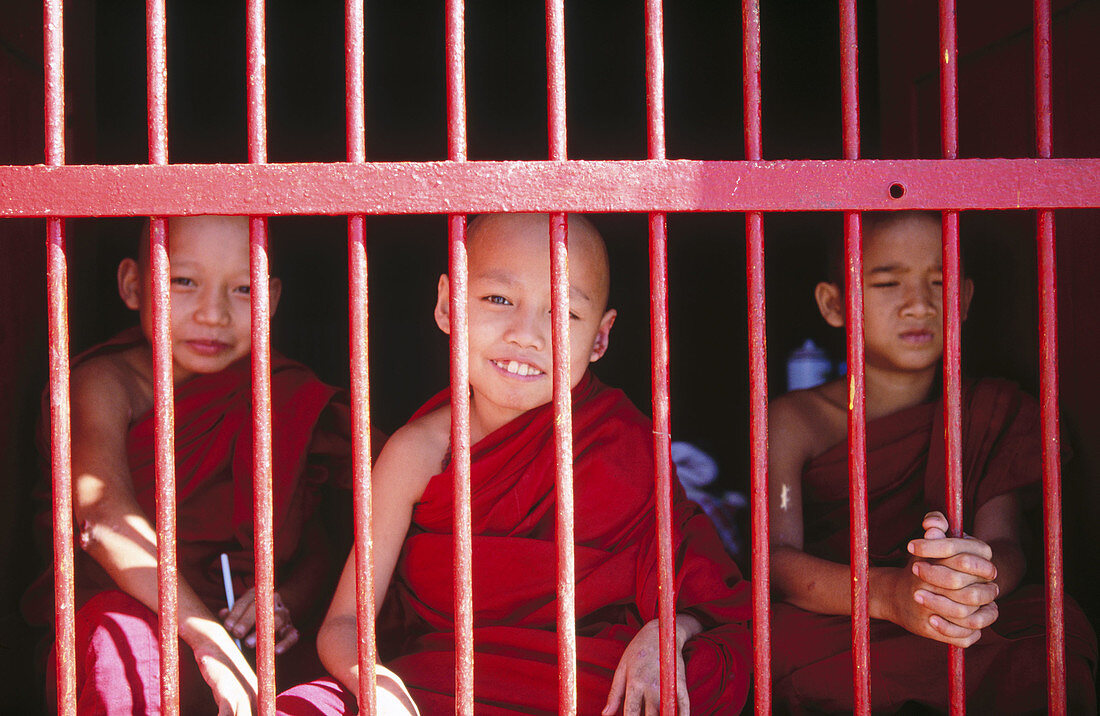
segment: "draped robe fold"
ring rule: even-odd
[[[946,510],[943,403],[937,400],[867,423],[867,475],[870,565],[902,567],[908,560],[907,542],[921,536],[920,522],[929,510]],[[987,379],[965,385],[962,404],[962,458],[964,531],[971,534],[976,510],[997,495],[1019,490],[1025,504],[1035,501],[1042,473],[1039,410],[1035,401],[1007,381]],[[975,713],[1024,713],[1045,708],[1047,698],[1046,677],[1045,602],[1041,586],[1026,585],[997,600],[1001,616],[966,653],[967,703]],[[853,709],[850,617],[814,614],[785,603],[773,604],[773,675],[778,709],[797,713],[809,711],[841,712]],[[947,645],[912,634],[889,621],[871,620],[871,698],[875,711],[894,710],[909,701],[943,710],[947,708]],[[842,442],[808,463],[802,479],[804,552],[834,562],[849,563],[848,450]],[[1094,677],[1097,652],[1095,635],[1077,604],[1067,597],[1065,607],[1068,692],[1071,712],[1095,711]]]
[[[558,713],[557,577],[555,469],[552,404],[529,411],[472,446],[471,475],[473,551],[474,690],[478,714]],[[619,658],[640,627],[657,616],[658,580],[652,425],[620,391],[604,387],[589,372],[573,391],[573,419],[578,713],[597,713],[603,708]],[[405,681],[424,714],[451,713],[454,707],[453,465],[431,479],[415,509],[382,618],[382,659]],[[749,587],[722,547],[711,523],[674,479],[672,532],[677,611],[692,614],[703,624],[704,632],[688,642],[685,651],[692,713],[738,713],[746,699],[751,670],[749,623],[751,616]],[[427,402],[420,415],[449,401],[449,390]]]

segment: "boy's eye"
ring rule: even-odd
[[[880,281],[869,284],[874,288],[887,288],[896,286],[900,285],[898,281]]]
[[[170,279],[170,284],[176,286],[192,287],[196,284],[191,278],[179,276],[175,276]]]
[[[245,295],[250,295],[250,285],[243,285],[239,286],[235,289],[235,292]]]
[[[493,304],[500,305],[504,306],[511,305],[510,301],[506,298],[502,296],[498,295],[491,295],[483,297],[483,300]]]

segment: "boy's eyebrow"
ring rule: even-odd
[[[866,274],[878,274],[902,272],[910,269],[908,267],[902,264],[894,263],[881,266],[877,266],[866,270]],[[942,265],[936,264],[933,268],[938,271],[942,271]]]

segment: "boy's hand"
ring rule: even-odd
[[[655,618],[643,626],[627,646],[616,669],[606,705],[601,713],[606,716],[616,713],[621,703],[624,716],[656,716],[660,708],[660,677],[659,622]],[[677,661],[677,703],[680,715],[687,716],[690,711],[683,656],[683,646],[689,638],[701,630],[701,626],[693,617],[678,615],[676,619]]]
[[[986,543],[970,537],[947,538],[948,521],[940,512],[929,512],[923,522],[925,537],[910,542],[909,551],[913,556],[897,581],[894,621],[914,633],[965,648],[978,640],[982,629],[992,624],[999,615],[995,600],[1000,590],[992,581],[996,576],[996,568],[991,561],[992,551]]]
[[[232,609],[224,608],[218,612],[226,631],[236,638],[244,640],[244,644],[249,648],[255,648],[256,640],[255,624],[256,620],[254,588],[250,588],[236,600]],[[292,623],[290,613],[276,590],[274,599],[275,655],[282,654],[291,648],[299,639],[299,633]]]
[[[222,629],[218,628],[215,623],[209,622],[211,628],[203,630],[208,637],[192,647],[201,674],[211,690],[218,709],[218,716],[247,716],[251,714],[257,693],[257,680],[253,670]]]

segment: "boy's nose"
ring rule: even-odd
[[[903,314],[922,317],[931,315],[935,315],[938,309],[937,297],[932,288],[926,286],[918,286],[909,292],[906,298],[906,302],[903,306]]]
[[[541,350],[545,347],[547,333],[549,329],[549,322],[548,317],[536,315],[534,311],[516,310],[508,325],[505,334],[505,340],[520,347]]]
[[[228,324],[230,315],[228,298],[218,291],[211,290],[202,292],[195,314],[196,320],[200,323],[219,326]]]

